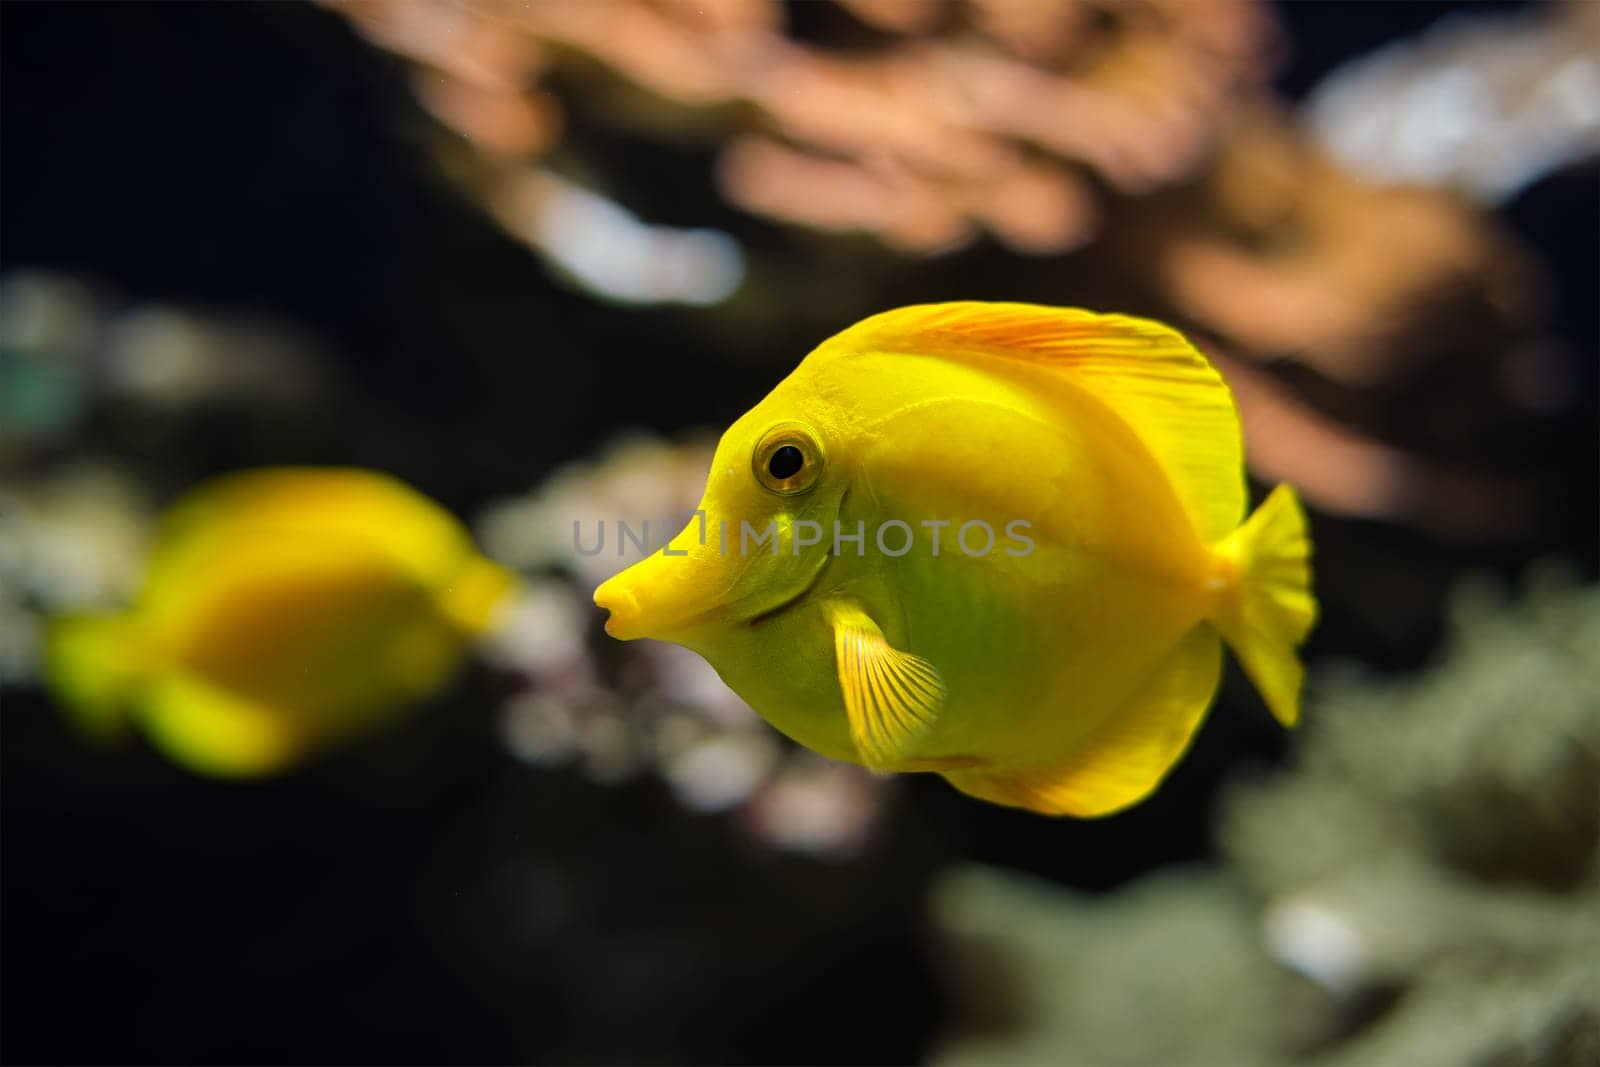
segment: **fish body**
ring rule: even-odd
[[[701,653],[748,703],[795,740],[826,755],[886,771],[936,771],[975,797],[1052,814],[1103,815],[1147,796],[1180,757],[1215,693],[1225,635],[1281,720],[1297,717],[1300,667],[1294,652],[1314,619],[1303,519],[1291,491],[1281,487],[1248,524],[1237,417],[1224,383],[1176,331],[1146,320],[1030,305],[963,303],[905,308],[874,317],[824,343],[722,437],[697,519],[666,547],[596,590],[613,635],[667,638]],[[723,532],[773,525],[775,553]]]
[[[255,776],[279,771],[310,753],[386,720],[401,708],[439,688],[453,674],[469,638],[487,626],[498,603],[512,586],[511,575],[476,553],[464,528],[438,506],[390,477],[358,469],[256,470],[223,477],[192,492],[169,512],[161,527],[139,603],[123,616],[63,618],[52,626],[48,653],[50,681],[61,698],[93,732],[108,733],[130,715],[157,746],[192,769],[225,776]]]

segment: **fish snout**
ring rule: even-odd
[[[605,629],[608,635],[619,640],[628,640],[642,636],[640,626],[642,613],[638,598],[630,583],[624,580],[628,576],[626,570],[602,583],[594,592],[593,600],[597,606],[608,611],[609,616],[605,623]]]
[[[727,565],[715,544],[706,545],[700,535],[698,523],[692,521],[668,545],[603,582],[594,592],[594,604],[611,612],[606,624],[607,634],[620,640],[651,638],[681,643],[689,633],[717,623],[727,605]]]

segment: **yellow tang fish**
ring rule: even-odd
[[[484,629],[514,581],[510,573],[476,554],[465,528],[437,505],[389,476],[355,469],[282,468],[224,475],[192,492],[174,506],[162,523],[138,605],[124,616],[61,618],[50,629],[47,654],[50,685],[92,733],[108,734],[128,712],[157,747],[192,770],[224,776],[262,776],[375,723],[444,685],[458,665],[468,637]]]
[[[664,549],[602,584],[594,594],[613,637],[670,640],[700,653],[738,694],[784,733],[824,755],[884,771],[934,771],[974,797],[1045,813],[1097,817],[1145,798],[1180,758],[1214,697],[1225,639],[1281,723],[1297,720],[1302,671],[1296,652],[1315,619],[1305,518],[1291,489],[1280,485],[1248,520],[1239,423],[1229,390],[1211,365],[1178,332],[1150,320],[1023,304],[966,302],[901,308],[868,319],[824,342],[721,438],[698,513]]]

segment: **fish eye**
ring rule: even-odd
[[[772,453],[767,465],[768,473],[775,479],[786,480],[799,473],[804,464],[804,455],[796,446],[785,444]]]
[[[813,487],[820,476],[823,464],[823,455],[819,440],[809,428],[800,424],[788,423],[773,427],[762,438],[753,456],[753,470],[758,481],[769,491],[783,495],[801,494]]]

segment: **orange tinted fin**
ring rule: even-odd
[[[1147,687],[1060,766],[1019,773],[963,771],[945,775],[960,790],[984,800],[1046,814],[1090,817],[1107,815],[1133,805],[1151,793],[1182,756],[1212,701],[1220,675],[1221,641],[1207,625],[1191,629],[1153,675]]]
[[[958,302],[905,307],[871,317],[825,342],[816,354],[845,356],[865,352],[901,353],[976,361],[988,359],[1021,361],[1058,372],[1115,413],[1136,434],[1166,474],[1202,542],[1212,544],[1229,534],[1240,522],[1246,503],[1240,425],[1229,389],[1212,364],[1178,332],[1153,320],[1074,309],[1015,303]]]
[[[1311,589],[1310,544],[1304,513],[1292,488],[1280,484],[1242,526],[1216,546],[1223,569],[1219,605],[1213,623],[1224,636],[1276,718],[1285,726],[1296,725],[1304,670],[1296,651],[1316,621],[1317,605]]]
[[[879,628],[865,612],[855,605],[832,604],[829,613],[835,636],[836,668],[853,741],[866,767],[879,770],[894,770],[904,760],[908,745],[931,725],[945,698],[945,686],[937,670],[924,659],[892,648]]]

